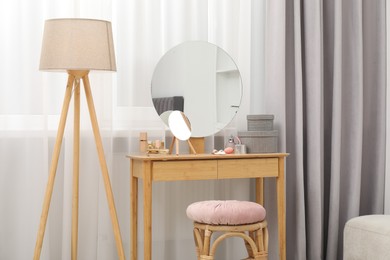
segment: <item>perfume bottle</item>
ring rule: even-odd
[[[228,141],[226,145],[225,144],[225,148],[230,147],[234,149],[235,145],[234,138],[231,134],[231,136]]]
[[[224,151],[226,154],[230,154],[234,153],[235,145],[234,138],[235,137],[231,136],[228,141],[226,145],[225,146]]]

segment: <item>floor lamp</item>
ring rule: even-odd
[[[72,260],[77,259],[79,186],[79,151],[80,129],[80,79],[83,83],[93,131],[103,178],[119,259],[125,259],[119,225],[109,176],[95,110],[88,75],[90,70],[116,71],[116,66],[111,24],[107,21],[87,19],[52,19],[46,21],[44,30],[40,66],[40,70],[57,71],[68,71],[68,80],[57,135],[53,152],[48,181],[46,188],[34,255],[34,260],[40,259],[40,257],[55,178],[70,101],[74,94],[73,162],[72,220],[71,249]]]

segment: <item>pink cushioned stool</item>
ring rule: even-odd
[[[227,200],[222,201],[218,200],[211,200],[209,201],[202,201],[193,203],[187,207],[187,216],[194,221],[194,237],[197,254],[199,260],[210,260],[214,259],[215,252],[219,244],[225,239],[231,237],[240,237],[244,239],[245,244],[248,254],[248,259],[256,260],[267,259],[268,253],[268,236],[267,223],[265,219],[266,213],[264,207],[257,203],[247,201]],[[216,231],[223,232],[214,242],[210,248],[211,235]]]

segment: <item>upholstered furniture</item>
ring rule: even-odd
[[[176,110],[183,111],[184,109],[184,100],[183,96],[172,96],[174,97],[170,97],[154,98],[152,99],[154,106],[158,114],[159,115],[160,115],[166,111],[170,111]]]
[[[346,224],[344,230],[344,260],[386,260],[390,259],[390,215],[367,215],[350,219]]]
[[[268,253],[268,235],[267,222],[265,221],[266,211],[261,205],[254,202],[230,200],[224,201],[215,200],[203,201],[193,203],[189,205],[186,212],[188,217],[194,222],[194,237],[197,255],[199,260],[213,260],[218,246],[224,240],[231,237],[238,237],[243,239],[248,253],[248,259],[258,260],[263,259],[267,259]],[[214,242],[212,242],[212,236],[217,231],[220,235],[216,237]]]

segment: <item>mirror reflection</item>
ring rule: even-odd
[[[240,73],[235,63],[227,53],[216,45],[207,42],[197,41],[185,42],[173,48],[169,51],[161,58],[156,67],[152,79],[152,97],[154,106],[158,114],[164,116],[165,111],[179,110],[185,113],[191,121],[192,131],[192,137],[205,137],[216,133],[225,127],[233,118],[239,109],[242,93],[242,85]]]

